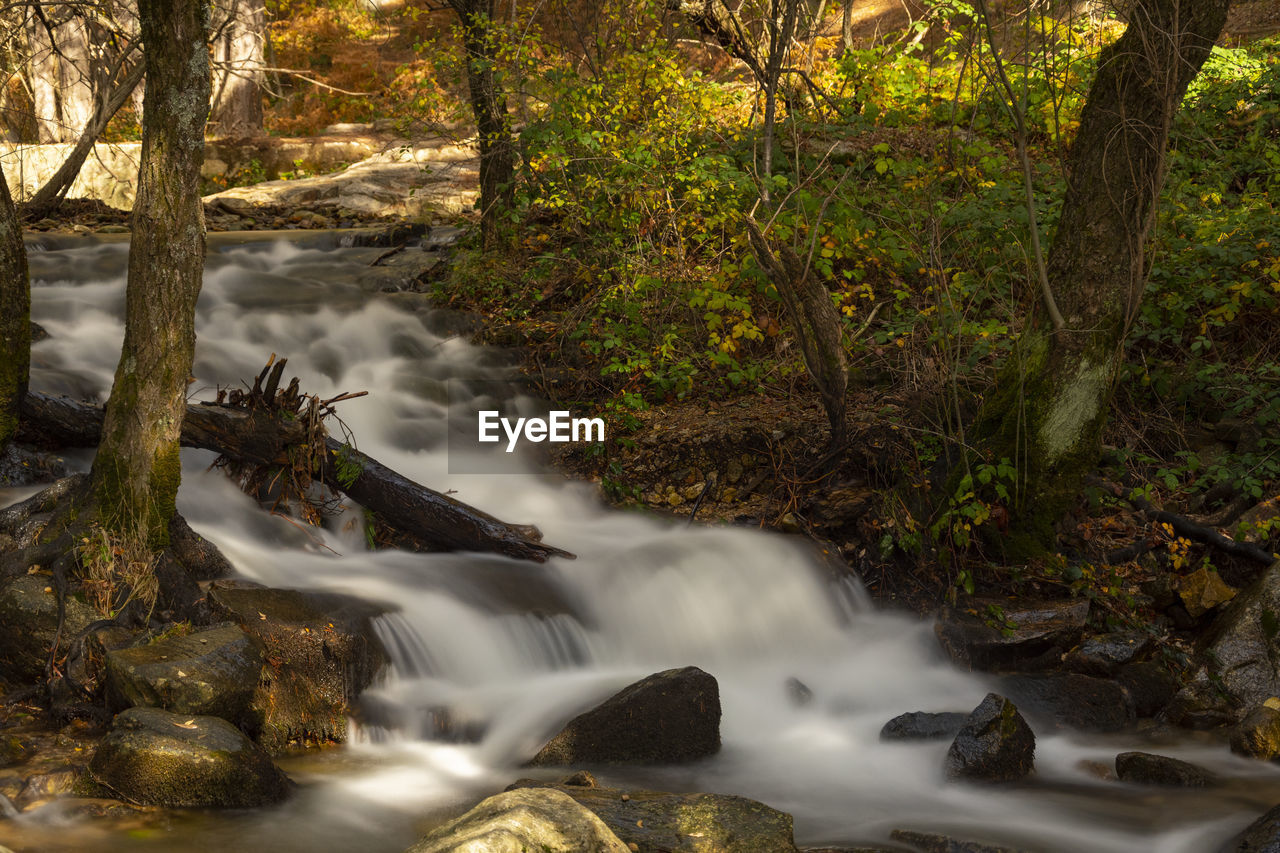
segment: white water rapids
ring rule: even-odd
[[[1047,851],[1209,851],[1280,799],[1280,769],[1232,757],[1223,746],[1187,741],[1154,748],[1137,740],[1038,733],[1035,779],[1021,786],[989,788],[943,782],[941,768],[947,743],[881,744],[877,734],[885,721],[905,711],[970,710],[990,686],[944,663],[927,624],[870,609],[857,595],[835,585],[787,538],[739,529],[695,529],[603,507],[587,487],[536,474],[514,460],[506,475],[450,475],[444,448],[443,380],[493,377],[482,350],[432,332],[437,318],[357,285],[378,250],[337,250],[262,243],[212,247],[198,312],[197,395],[253,378],[272,351],[287,357],[304,390],[326,396],[362,389],[370,394],[339,407],[361,450],[408,476],[512,522],[537,524],[547,542],[579,555],[540,566],[487,555],[368,552],[358,530],[304,533],[292,523],[268,516],[218,473],[207,473],[211,454],[186,451],[180,509],[195,528],[218,544],[242,575],[272,585],[331,589],[394,605],[378,627],[394,661],[389,677],[369,695],[384,725],[358,729],[349,747],[285,762],[302,788],[282,807],[246,814],[177,813],[163,828],[132,831],[93,822],[67,823],[54,807],[22,817],[15,841],[0,819],[0,841],[21,850],[144,850],[401,851],[437,816],[465,806],[530,772],[519,768],[565,720],[637,678],[672,666],[698,665],[719,679],[724,749],[710,760],[678,768],[602,769],[601,783],[746,795],[793,814],[800,845],[887,842],[890,830],[902,828]],[[56,248],[32,246],[33,316],[52,336],[34,347],[33,389],[104,399],[123,335],[125,244],[83,242]],[[1081,762],[1111,763],[1118,751],[1143,748],[1196,761],[1233,780],[1216,791],[1158,791],[1101,780]],[[429,741],[431,709],[442,708],[483,735],[476,744]],[[813,691],[813,702],[798,707],[787,693],[787,679],[796,677]],[[1,504],[27,493],[0,493]]]

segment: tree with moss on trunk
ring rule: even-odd
[[[198,186],[210,92],[210,66],[205,42],[209,19],[208,3],[201,0],[140,0],[139,11],[148,82],[143,112],[143,146],[139,190],[133,213],[126,299],[126,328],[122,351],[106,410],[102,438],[90,477],[101,525],[112,534],[154,550],[166,545],[168,526],[174,510],[180,476],[179,443],[195,342],[195,305],[201,287],[206,235]]]
[[[1173,117],[1224,26],[1229,0],[1134,0],[1121,10],[1128,23],[1125,33],[1101,54],[1067,164],[1067,192],[1047,261],[1045,306],[1056,305],[1060,319],[1029,324],[981,409],[970,437],[990,461],[1009,460],[1019,471],[1006,544],[1011,556],[1023,556],[1053,547],[1055,524],[1071,505],[1089,469],[1097,462],[1111,395],[1123,360],[1124,342],[1135,317],[1149,271],[1145,249],[1165,175],[1166,151]]]

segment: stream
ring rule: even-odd
[[[146,824],[72,820],[54,804],[0,824],[0,843],[20,851],[402,851],[426,829],[523,776],[561,777],[519,767],[570,717],[638,678],[669,667],[697,665],[719,679],[723,750],[712,759],[682,767],[600,769],[601,784],[745,795],[792,814],[800,846],[886,843],[896,827],[1040,851],[1210,851],[1280,800],[1280,767],[1236,758],[1223,745],[1187,737],[1155,746],[1141,738],[1037,732],[1036,775],[1024,785],[994,788],[944,783],[941,769],[948,742],[881,744],[877,734],[886,720],[906,711],[971,710],[991,687],[980,677],[954,670],[937,650],[930,624],[871,608],[859,590],[836,583],[787,537],[734,528],[694,528],[604,506],[589,487],[535,471],[533,464],[513,457],[499,474],[462,474],[447,452],[445,391],[503,377],[502,360],[449,334],[449,318],[412,294],[380,294],[369,265],[384,249],[339,248],[337,237],[312,235],[307,242],[212,240],[199,308],[193,396],[206,399],[257,374],[271,352],[287,357],[304,390],[327,398],[344,391],[370,391],[338,408],[360,449],[403,474],[509,521],[537,524],[547,542],[579,555],[537,566],[490,555],[369,552],[355,511],[325,530],[308,531],[263,511],[210,466],[212,453],[186,450],[179,508],[194,528],[217,544],[242,575],[269,585],[335,590],[395,607],[377,626],[394,664],[367,698],[379,709],[378,725],[355,726],[350,745],[280,761],[301,787],[284,806],[245,813],[175,811]],[[123,333],[125,242],[44,238],[29,244],[34,318],[51,336],[33,347],[32,388],[102,401],[109,388]],[[1197,762],[1230,780],[1213,790],[1162,790],[1104,781],[1086,766],[1130,749],[1144,749]],[[481,736],[475,744],[432,741],[432,710],[442,707]],[[814,701],[798,707],[786,688],[791,677],[811,688]],[[1,506],[34,490],[0,491]],[[88,455],[68,459],[87,469]]]

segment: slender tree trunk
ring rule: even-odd
[[[1137,310],[1148,272],[1144,251],[1165,174],[1165,155],[1172,118],[1224,25],[1229,0],[1137,0],[1131,7],[1127,32],[1100,57],[1098,74],[1091,87],[1068,162],[1068,187],[1058,228],[1049,253],[1047,275],[1066,325],[1060,330],[1030,325],[980,413],[973,436],[992,459],[1009,458],[1019,470],[1020,486],[1012,516],[1010,551],[1021,554],[1053,546],[1055,524],[1075,498],[1087,469],[1096,462],[1113,387],[1123,359],[1123,343]]]
[[[92,483],[102,525],[123,537],[157,548],[165,545],[180,478],[179,441],[195,341],[195,306],[201,284],[205,245],[203,213],[198,188],[210,91],[210,73],[206,40],[210,12],[205,0],[140,0],[139,11],[148,83],[143,116],[143,147],[138,196],[132,215],[133,230],[128,272],[125,340],[105,414],[102,439],[92,470]]]
[[[214,71],[213,102],[211,113],[212,133],[218,136],[260,136],[263,130],[262,83],[264,64],[265,0],[221,0],[220,5],[231,20],[223,34],[214,45],[214,54],[220,66]]]
[[[19,408],[28,386],[31,336],[30,323],[30,291],[27,261],[21,229],[6,181],[0,172],[0,451],[16,432]]]
[[[480,151],[480,198],[483,243],[487,248],[496,241],[499,218],[511,206],[515,161],[515,148],[510,128],[506,95],[495,76],[496,50],[491,31],[494,9],[493,0],[448,0],[462,22],[464,50],[466,54],[469,97],[477,127]]]

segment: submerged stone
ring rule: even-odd
[[[1122,781],[1139,784],[1168,787],[1208,787],[1217,783],[1217,778],[1207,770],[1191,763],[1165,756],[1142,752],[1133,751],[1118,754],[1115,761],[1117,777]]]
[[[714,677],[695,666],[656,673],[625,688],[604,702],[573,719],[537,753],[529,765],[562,765],[584,763],[675,763],[697,759],[716,753],[720,747],[719,723],[721,711],[717,683]]]

